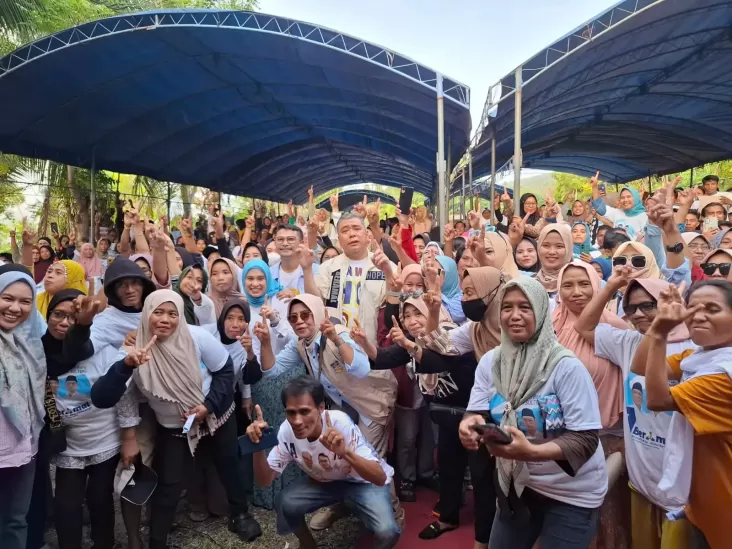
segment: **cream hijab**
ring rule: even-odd
[[[531,304],[535,318],[535,333],[527,343],[516,343],[511,340],[506,330],[502,330],[500,346],[494,351],[492,371],[495,388],[505,399],[507,403],[500,427],[518,427],[516,409],[532,397],[548,380],[557,365],[562,359],[575,356],[559,343],[555,334],[549,312],[549,300],[546,288],[534,279],[527,277],[520,277],[509,282],[501,289],[499,303],[503,303],[505,295],[509,290],[517,288],[523,292]],[[504,493],[508,495],[512,479],[517,493],[519,497],[529,480],[529,472],[524,462],[497,457],[496,467],[498,472],[499,484]]]
[[[234,262],[227,258],[221,257],[215,260],[208,265],[209,282],[210,290],[208,295],[214,303],[217,317],[220,315],[225,303],[229,299],[239,299],[247,301],[246,296],[241,291],[240,283],[241,275],[241,270]],[[211,281],[211,274],[214,266],[220,262],[224,262],[228,267],[232,275],[232,284],[228,291],[221,292],[215,290]]]
[[[621,255],[626,256],[629,252],[633,255],[643,255],[646,259],[646,267],[642,269],[633,269],[630,279],[661,279],[661,273],[653,253],[648,247],[641,243],[634,241],[623,243],[618,247],[613,255],[613,259]]]
[[[507,276],[497,269],[492,267],[480,267],[466,270],[475,288],[477,294],[488,307],[481,322],[474,322],[471,327],[471,336],[474,346],[476,358],[480,360],[482,356],[499,345],[501,341],[500,310],[498,293]]]
[[[505,274],[507,278],[515,278],[519,276],[519,270],[515,262],[513,251],[510,244],[502,234],[494,232],[486,232],[484,242],[486,247],[490,246],[493,250],[494,254],[494,266]]]
[[[135,349],[142,349],[150,342],[152,335],[150,320],[153,313],[162,304],[170,302],[175,305],[179,316],[179,324],[173,333],[164,340],[158,340],[149,350],[150,361],[134,370],[133,379],[138,386],[158,399],[176,404],[182,416],[194,407],[204,403],[203,380],[200,368],[197,349],[185,320],[183,300],[179,294],[170,290],[157,290],[146,298],[142,310],[140,326],[137,332]],[[199,425],[195,424],[188,434],[189,446],[193,454],[202,434]],[[206,420],[209,432],[214,433],[216,418],[210,414]]]
[[[553,223],[545,226],[540,232],[537,243],[537,253],[540,254],[542,245],[544,241],[551,232],[555,232],[559,234],[565,246],[565,255],[562,267],[556,270],[549,270],[545,268],[543,264],[537,273],[536,278],[549,293],[553,293],[557,291],[558,278],[561,268],[572,260],[573,254],[573,244],[571,234],[571,229],[568,224]]]

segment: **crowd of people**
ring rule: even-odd
[[[732,510],[732,270],[732,195],[719,191],[719,178],[707,175],[699,188],[682,189],[669,179],[652,195],[628,186],[608,194],[596,174],[591,180],[592,196],[566,205],[527,193],[513,200],[505,193],[483,212],[474,202],[466,218],[438,228],[424,205],[383,220],[378,202],[340,212],[338,195],[331,196],[331,211],[315,210],[311,188],[308,215],[267,216],[265,211],[230,220],[213,208],[199,223],[146,220],[134,207],[95,219],[93,242],[73,234],[40,238],[27,228],[0,261],[0,548],[41,549],[50,507],[60,549],[80,549],[86,504],[94,549],[112,549],[115,544],[115,494],[122,495],[138,471],[152,470],[158,481],[148,500],[119,497],[128,549],[142,549],[143,508],[149,507],[149,549],[166,549],[179,500],[185,491],[191,521],[225,514],[230,532],[249,543],[263,534],[249,505],[275,510],[278,535],[294,533],[303,549],[317,548],[316,533],[353,512],[373,535],[373,548],[391,548],[404,536],[404,503],[416,501],[419,486],[438,491],[433,521],[418,533],[424,545],[459,527],[467,490],[472,492],[475,549],[726,549]]]

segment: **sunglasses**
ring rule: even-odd
[[[700,265],[700,266],[706,276],[712,276],[718,270],[721,275],[725,277],[729,274],[732,267],[732,263],[726,262],[724,263],[705,263]]]
[[[613,257],[613,266],[624,266],[628,264],[628,259],[630,259],[630,263],[633,268],[641,269],[646,267],[647,263],[646,257],[642,255],[635,255],[629,258],[623,256]]]
[[[295,312],[288,315],[288,321],[292,324],[296,324],[300,320],[307,323],[312,316],[311,311],[300,311],[299,313]]]
[[[644,313],[647,313],[654,310],[657,306],[656,302],[648,301],[637,304],[628,304],[624,309],[624,313],[630,316],[634,315],[637,310],[639,310]]]

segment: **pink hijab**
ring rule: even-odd
[[[628,301],[630,293],[635,286],[640,286],[658,302],[661,292],[670,286],[669,282],[659,279],[634,279],[629,282],[623,297],[623,304],[624,310],[628,305]],[[677,326],[668,334],[667,341],[672,343],[685,341],[691,338],[685,323],[682,323]]]
[[[102,265],[101,261],[97,255],[95,250],[91,243],[85,243],[81,245],[79,262],[82,266],[84,268],[87,280],[94,277],[101,277],[103,273]],[[89,249],[92,249],[93,254],[91,258],[85,257],[84,252]]]
[[[601,418],[603,428],[613,427],[620,419],[624,408],[622,374],[621,368],[607,360],[596,356],[594,345],[587,342],[574,328],[578,316],[560,302],[552,314],[553,324],[559,343],[574,353],[587,369],[591,376],[598,393]],[[587,273],[595,296],[600,292],[600,279],[593,267],[589,264],[578,260],[574,260],[563,267],[559,272],[557,286],[561,295],[562,280],[568,268],[581,268]],[[604,309],[599,321],[620,329],[630,329],[629,325],[616,315]]]

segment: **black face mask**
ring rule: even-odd
[[[462,308],[465,315],[470,321],[480,322],[483,318],[488,308],[488,307],[481,298],[461,302]]]

